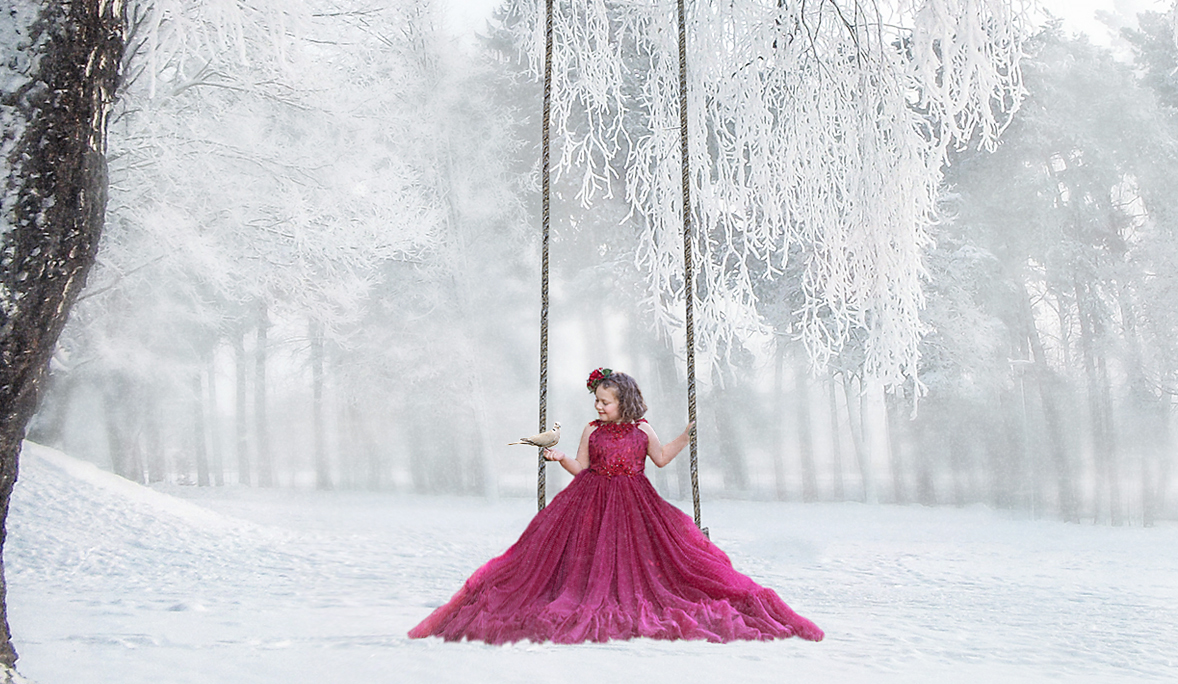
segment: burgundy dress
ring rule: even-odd
[[[700,532],[690,517],[661,498],[643,474],[648,438],[636,423],[598,423],[589,440],[590,464],[536,516],[513,546],[478,569],[452,598],[408,633],[413,639],[437,635],[449,640],[473,639],[496,644],[525,640],[570,643],[641,637],[660,639],[705,639],[709,641],[764,640],[794,636],[816,641],[823,639],[822,629],[794,612],[773,592],[734,570],[729,558]]]

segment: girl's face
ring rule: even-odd
[[[600,386],[595,391],[595,408],[598,414],[600,420],[611,423],[618,422],[621,417],[620,407],[615,388]]]

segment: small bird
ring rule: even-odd
[[[526,445],[544,448],[550,448],[556,446],[559,442],[561,426],[559,422],[554,422],[552,429],[530,437],[520,438],[520,441],[511,443],[508,445]]]

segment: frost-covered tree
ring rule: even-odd
[[[522,233],[524,228],[519,186],[527,182],[532,159],[523,160],[513,127],[522,119],[511,74],[491,50],[463,51],[438,29],[438,7],[420,0],[389,9],[390,21],[377,27],[397,49],[382,61],[403,64],[412,76],[397,89],[369,97],[364,110],[389,123],[388,136],[399,139],[398,154],[419,173],[421,192],[439,213],[435,239],[406,259],[387,261],[364,309],[364,318],[341,330],[336,356],[348,429],[342,438],[347,442],[353,483],[374,487],[388,484],[391,454],[407,452],[413,487],[420,491],[462,491],[495,495],[494,427],[515,404],[501,399],[517,393],[527,356],[519,352],[534,340],[531,324],[518,322],[529,313],[521,297],[525,285],[518,273],[534,268],[535,258]],[[452,438],[441,444],[431,436],[441,429],[452,433]],[[367,464],[354,457],[367,451]],[[388,418],[413,414],[414,420]]]
[[[1023,63],[1029,95],[996,152],[958,155],[948,174],[954,185],[956,222],[946,230],[946,246],[955,243],[983,268],[964,276],[956,287],[973,289],[957,313],[977,307],[970,335],[956,335],[956,354],[931,356],[958,383],[940,383],[938,403],[966,399],[968,391],[984,390],[997,427],[991,434],[1009,433],[1008,445],[997,444],[989,475],[998,488],[1021,487],[1018,505],[1057,508],[1067,520],[1086,515],[1120,525],[1130,509],[1129,481],[1139,480],[1147,508],[1166,436],[1168,398],[1164,379],[1173,372],[1172,298],[1158,295],[1174,291],[1173,183],[1178,143],[1154,97],[1136,83],[1130,68],[1085,40],[1069,40],[1050,29],[1034,40],[1035,54]],[[1003,356],[1011,360],[1005,374],[990,349],[992,316],[1006,328]],[[936,340],[951,341],[953,318],[940,311]],[[960,420],[939,428],[946,432],[960,428]],[[951,297],[948,282],[933,286]],[[973,376],[972,389],[959,381]]]
[[[825,361],[851,339],[861,339],[865,370],[893,382],[915,371],[920,331],[922,261],[947,151],[968,144],[992,147],[1022,97],[1020,58],[1033,20],[1030,3],[1019,0],[912,0],[853,2],[822,0],[815,2],[689,3],[687,25],[688,95],[699,280],[696,293],[702,356],[708,358],[766,327],[757,309],[756,279],[780,274],[793,254],[801,259],[803,299],[792,326],[816,360]],[[674,5],[661,2],[576,2],[556,3],[553,110],[557,142],[556,173],[577,178],[583,203],[622,192],[639,220],[637,260],[648,276],[648,300],[665,330],[675,327],[683,298],[676,26]],[[533,0],[513,2],[518,42],[539,74],[543,63],[543,6]]]
[[[269,49],[280,54],[288,38],[280,2],[255,2],[246,7],[230,0],[195,3],[172,0],[149,2],[106,0],[21,2],[9,3],[0,21],[0,151],[3,157],[3,192],[0,210],[0,356],[3,360],[0,388],[0,523],[7,510],[8,497],[17,473],[17,458],[28,421],[36,407],[38,391],[55,344],[92,265],[104,225],[107,200],[106,132],[121,75],[127,45],[149,65],[141,70],[150,84],[160,72],[158,67],[207,48],[229,52],[242,61],[248,59],[240,30],[249,17],[268,27]],[[1,603],[0,664],[10,665],[16,660]],[[133,71],[127,82],[138,81]]]
[[[134,37],[151,35],[154,14],[133,14],[126,84],[111,127],[111,203],[104,242],[91,283],[58,349],[53,377],[59,383],[38,423],[44,438],[69,437],[81,422],[59,408],[105,405],[105,429],[87,432],[85,443],[100,445],[88,455],[135,479],[177,477],[203,483],[201,434],[205,451],[224,444],[228,477],[251,483],[286,483],[312,458],[321,484],[388,486],[391,457],[413,443],[407,433],[443,422],[472,426],[462,437],[469,468],[454,471],[449,452],[428,467],[471,474],[460,490],[488,489],[490,444],[486,393],[519,377],[509,367],[534,336],[503,321],[526,309],[503,304],[519,293],[516,274],[534,262],[522,237],[517,185],[527,182],[531,158],[521,164],[509,128],[516,122],[515,99],[495,84],[507,77],[494,61],[459,49],[439,30],[435,3],[425,0],[380,3],[309,1],[219,24],[201,6],[185,6],[189,51],[151,50]],[[237,410],[205,430],[198,423],[219,417],[208,403],[212,391],[233,399]],[[390,420],[391,408],[404,398],[423,415],[418,421]],[[286,32],[281,51],[271,50],[270,23],[280,14]],[[267,438],[273,440],[274,464],[267,468]],[[429,399],[411,386],[416,382],[433,388]],[[430,444],[414,450],[432,463]],[[218,43],[215,26],[232,26]]]
[[[136,426],[115,423],[144,419],[143,410],[124,410],[119,404],[146,395],[187,406],[198,376],[212,383],[211,359],[226,343],[239,350],[236,424],[244,426],[252,409],[253,453],[240,432],[232,462],[242,482],[275,483],[269,448],[269,356],[278,349],[309,357],[312,369],[322,367],[323,339],[340,342],[341,330],[355,324],[385,260],[407,258],[429,241],[445,212],[426,190],[425,165],[409,161],[417,135],[401,96],[416,82],[411,47],[393,28],[402,24],[395,11],[361,2],[325,3],[306,2],[284,5],[270,13],[210,15],[203,6],[183,6],[190,37],[212,36],[171,51],[134,38],[150,35],[158,13],[135,13],[126,70],[130,75],[111,129],[112,198],[107,232],[92,289],[63,345],[59,370],[102,387],[115,381],[136,390],[110,396],[109,433],[136,433]],[[146,448],[139,439],[111,445],[112,462],[121,463],[117,453]],[[285,27],[280,51],[273,48],[276,20]],[[322,396],[323,374],[312,372],[313,393]],[[183,448],[201,460],[199,439]],[[253,375],[252,401],[241,391]],[[131,477],[143,476],[137,465],[125,473]],[[187,411],[171,420],[190,422]]]

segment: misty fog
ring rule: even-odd
[[[110,196],[102,249],[56,351],[45,395],[28,437],[141,483],[368,490],[496,497],[535,496],[536,452],[506,443],[536,432],[540,299],[540,85],[524,2],[507,2],[473,41],[454,37],[432,0],[414,0],[373,11],[346,1],[339,12],[313,1],[281,10],[287,22],[280,50],[265,15],[217,31],[204,15],[203,44],[176,51],[142,38],[131,52],[109,134]],[[699,162],[703,338],[698,368],[700,469],[703,498],[995,506],[1039,517],[1117,525],[1145,525],[1178,517],[1174,438],[1178,366],[1178,50],[1169,18],[1144,12],[1116,54],[1047,22],[1031,26],[1016,79],[993,91],[1018,107],[974,127],[916,97],[890,112],[886,93],[865,90],[862,117],[893,117],[872,143],[837,129],[839,93],[858,93],[858,79],[782,84],[817,101],[779,107],[765,168],[749,152],[762,144],[715,114],[716,101],[751,116],[744,83],[709,54],[697,54],[693,158]],[[612,102],[599,111],[589,87],[568,82],[556,88],[565,128],[554,134],[549,421],[561,421],[570,442],[594,415],[584,376],[599,365],[627,371],[641,383],[656,431],[673,436],[687,421],[680,254],[667,238],[677,209],[660,189],[677,183],[677,150],[653,118],[659,69],[638,70],[639,51],[624,56]],[[649,474],[662,495],[675,500],[691,496],[686,458]],[[549,497],[569,479],[558,467],[548,469]],[[854,173],[830,169],[859,155]]]

